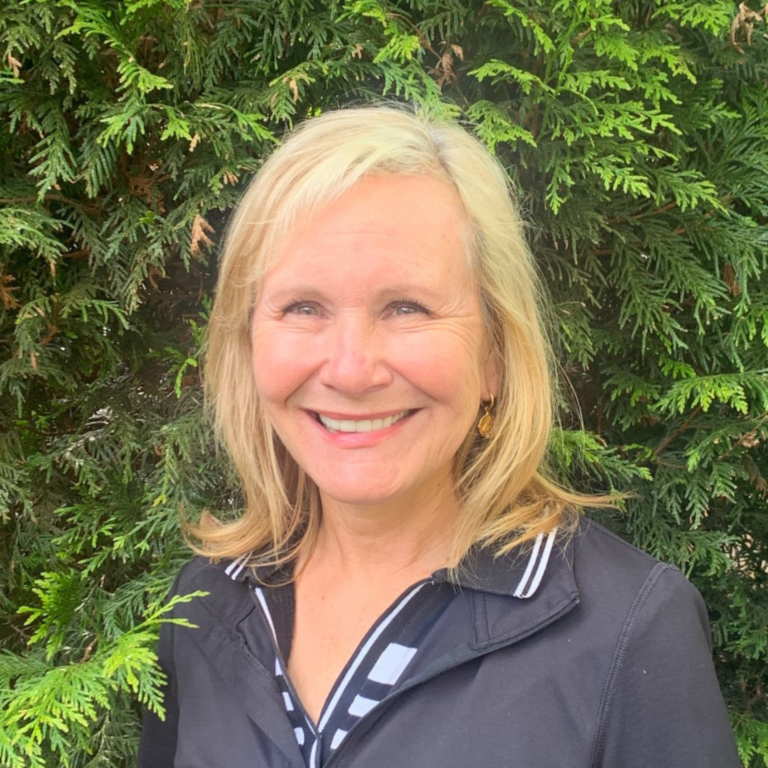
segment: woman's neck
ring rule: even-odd
[[[407,503],[390,502],[386,505],[368,506],[355,506],[324,498],[321,525],[315,545],[305,564],[311,567],[332,568],[347,577],[364,579],[384,573],[396,579],[398,575],[421,578],[445,565],[459,512],[459,506],[453,494],[447,495],[431,493],[429,497],[413,500]]]

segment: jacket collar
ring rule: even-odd
[[[527,600],[540,591],[545,592],[554,591],[577,598],[578,594],[573,577],[571,537],[555,528],[548,534],[539,534],[533,542],[529,542],[501,556],[497,556],[487,547],[476,546],[471,548],[455,573],[451,574],[446,568],[433,573],[434,580],[452,583],[461,588]],[[291,566],[253,566],[249,564],[250,555],[246,555],[223,564],[226,574],[235,581],[258,585],[287,583],[291,578]]]
[[[496,558],[488,548],[471,550],[458,574],[452,581],[462,588],[467,589],[470,600],[474,636],[472,652],[486,652],[532,635],[571,611],[579,602],[579,596],[573,573],[573,536],[566,532],[558,536],[556,532],[550,538],[545,537]]]
[[[463,594],[464,599],[456,603],[456,611],[469,610],[469,623],[459,622],[446,637],[444,652],[421,676],[428,677],[444,667],[448,658],[451,666],[526,638],[558,620],[578,605],[579,597],[573,573],[574,542],[580,537],[580,525],[573,534],[569,531],[543,537],[498,557],[488,548],[472,547],[456,574],[444,569],[433,574],[434,580],[450,583]],[[252,586],[268,584],[284,584],[290,580],[290,571],[283,568],[251,568],[247,556],[220,565],[229,578]],[[465,626],[468,634],[462,635],[460,626]]]
[[[474,546],[468,553],[460,565],[457,573],[451,574],[445,569],[433,574],[438,580],[449,581],[460,587],[500,595],[526,599],[532,598],[540,588],[545,588],[554,582],[572,577],[571,570],[568,566],[570,546],[563,549],[564,537],[560,536],[558,542],[558,528],[546,534],[539,534],[536,539],[499,556],[494,554],[488,547]],[[565,556],[565,564],[559,561]]]

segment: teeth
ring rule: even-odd
[[[394,415],[383,419],[363,420],[337,420],[318,414],[319,421],[331,432],[344,432],[348,433],[361,432],[370,432],[380,430],[389,427],[409,414],[411,412],[406,410]]]

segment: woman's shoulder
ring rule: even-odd
[[[194,594],[195,598],[177,605],[173,615],[184,617],[195,623],[213,614],[221,620],[227,621],[241,614],[244,608],[249,609],[252,605],[247,584],[244,579],[233,577],[234,569],[230,567],[235,561],[223,561],[215,562],[206,557],[196,556],[181,567],[171,590],[169,597],[185,596]]]
[[[686,615],[708,631],[706,612],[700,593],[678,567],[662,561],[629,543],[613,532],[587,517],[581,517],[570,543],[573,573],[583,608],[598,615],[614,612],[622,617],[627,627],[637,621],[664,613],[668,615]]]
[[[661,560],[636,546],[586,515],[581,515],[567,544],[572,550],[571,556],[575,567],[583,572],[584,576],[588,575],[609,580],[613,583],[626,583],[631,588],[639,582],[644,582],[652,572],[669,569],[676,573],[682,574],[678,568]]]
[[[702,596],[680,569],[651,556],[588,518],[582,519],[571,541],[574,577],[579,589],[579,610],[572,613],[580,631],[580,660],[586,655],[593,661],[588,673],[602,682],[594,748],[594,765],[680,765],[737,766],[739,762],[713,665],[709,621]]]

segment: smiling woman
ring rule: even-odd
[[[478,291],[462,244],[463,212],[455,191],[444,182],[424,177],[372,175],[307,219],[287,241],[280,259],[261,282],[251,320],[254,380],[269,422],[288,452],[318,487],[324,516],[341,514],[333,508],[340,503],[378,505],[377,516],[383,519],[399,508],[440,507],[446,522],[455,520],[459,512],[451,480],[454,457],[472,428],[479,403],[497,391],[495,368],[485,335]]]
[[[320,500],[315,480],[275,436],[253,373],[255,312],[280,313],[324,317],[315,279],[335,280],[333,300],[350,299],[364,277],[374,281],[386,277],[387,299],[401,308],[392,315],[417,314],[439,328],[457,322],[462,298],[474,295],[483,325],[471,342],[477,354],[487,344],[490,368],[499,379],[498,391],[482,391],[456,426],[456,432],[470,413],[476,418],[493,393],[496,428],[487,441],[472,436],[468,424],[453,462],[453,490],[464,511],[452,533],[446,565],[455,567],[469,548],[480,540],[507,550],[574,519],[570,511],[584,501],[545,479],[539,472],[551,429],[552,385],[550,354],[540,315],[544,302],[503,171],[476,140],[455,125],[431,123],[390,107],[333,112],[304,124],[268,160],[246,194],[230,225],[210,327],[206,383],[222,438],[240,473],[248,502],[245,516],[228,526],[209,525],[193,532],[207,555],[233,556],[256,553],[288,562],[313,545],[320,517]],[[331,364],[322,374],[367,358],[373,353],[366,342]],[[295,264],[291,283],[261,295],[276,276],[287,275],[286,257]],[[434,258],[447,250],[464,256],[438,264]],[[447,317],[429,317],[431,308],[443,303]],[[373,245],[381,252],[378,265],[368,258]],[[345,333],[356,330],[343,312]],[[398,252],[396,260],[386,264],[386,251]],[[381,320],[375,334],[394,323]],[[313,232],[315,220],[326,230]],[[264,372],[261,382],[276,371]]]
[[[485,768],[511,764],[572,768],[674,766],[734,768],[739,764],[710,658],[707,618],[698,594],[675,568],[659,563],[579,515],[581,507],[611,503],[562,490],[542,470],[553,415],[549,353],[540,315],[543,300],[503,173],[478,142],[457,126],[434,123],[394,108],[374,108],[329,113],[300,127],[266,163],[246,194],[230,226],[209,333],[207,388],[221,436],[242,479],[247,506],[240,520],[225,524],[205,521],[188,531],[199,557],[180,573],[175,591],[205,590],[209,596],[179,607],[160,637],[159,656],[168,677],[165,723],[148,714],[139,760],[140,768],[226,766]]]

